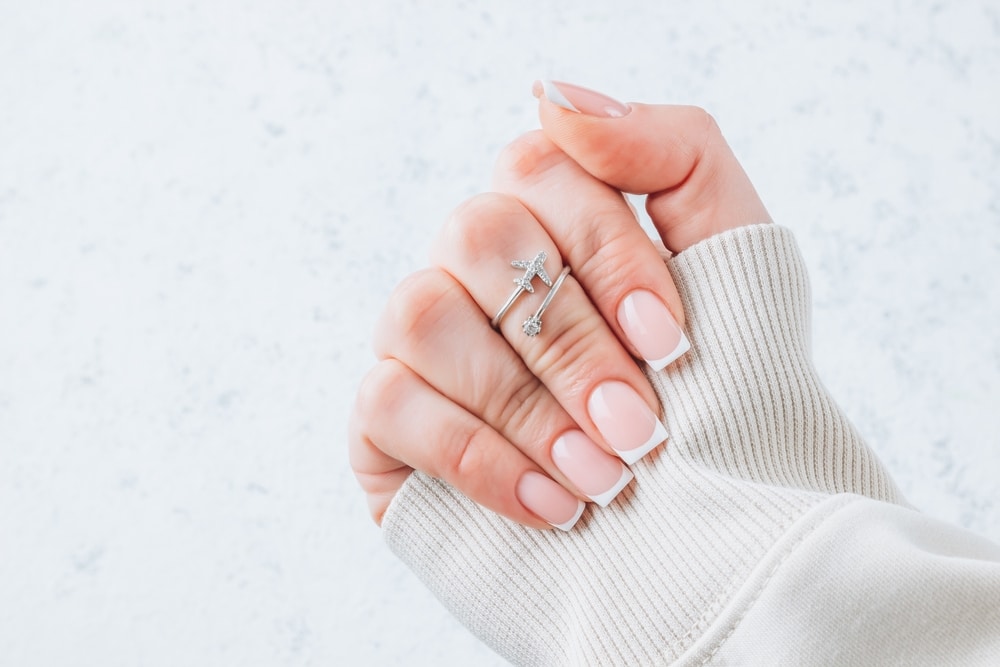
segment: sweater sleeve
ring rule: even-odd
[[[882,651],[907,664],[942,663],[925,656],[962,655],[964,665],[1000,649],[1000,549],[957,529],[937,523],[908,508],[883,467],[821,385],[810,360],[808,283],[800,254],[788,229],[762,224],[716,235],[670,260],[669,266],[684,302],[691,351],[665,370],[647,374],[663,406],[669,442],[631,467],[636,479],[607,509],[591,507],[572,531],[538,531],[517,525],[474,504],[447,484],[419,473],[412,474],[387,511],[382,525],[388,545],[471,631],[513,663],[530,665],[591,664],[843,664],[844,647]],[[950,626],[975,617],[965,633],[949,632]]]

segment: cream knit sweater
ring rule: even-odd
[[[810,360],[808,280],[791,232],[773,224],[728,231],[693,247],[668,262],[683,300],[692,350],[666,370],[648,375],[664,407],[669,443],[632,466],[636,480],[606,509],[592,507],[570,533],[523,528],[477,506],[445,484],[417,472],[411,476],[386,513],[383,525],[388,544],[470,630],[513,663],[532,665],[759,665],[1000,664],[1000,547],[910,509],[883,467],[821,385]]]

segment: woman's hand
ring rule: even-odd
[[[632,479],[627,467],[666,439],[655,394],[631,356],[640,357],[657,371],[687,350],[680,299],[657,249],[642,230],[621,191],[648,194],[647,208],[666,248],[676,253],[718,232],[743,225],[770,221],[767,213],[711,117],[699,108],[672,106],[624,105],[596,93],[566,84],[536,84],[543,130],[522,136],[504,150],[495,168],[494,192],[472,198],[454,211],[432,249],[432,267],[406,278],[392,295],[376,330],[375,348],[379,361],[362,383],[350,425],[350,459],[377,522],[413,468],[445,480],[476,502],[527,526],[571,528],[589,499],[605,505]],[[526,336],[523,325],[539,308],[550,290],[535,270],[540,265],[554,283],[566,265],[571,271],[542,314],[540,333]],[[514,291],[520,292],[494,331],[490,324]],[[513,269],[512,260],[526,260]]]

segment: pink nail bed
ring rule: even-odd
[[[602,507],[606,507],[633,478],[633,474],[620,460],[609,455],[581,431],[573,430],[565,433],[555,440],[551,452],[552,460],[559,469],[580,491]]]
[[[546,99],[563,108],[588,115],[601,117],[616,118],[627,115],[631,110],[628,106],[612,98],[592,90],[568,83],[544,80],[539,83]]]
[[[608,443],[623,460],[629,464],[636,462],[667,438],[667,431],[639,394],[626,384],[619,381],[609,381],[599,385],[591,394],[588,403],[588,411],[592,419]]]
[[[553,526],[565,531],[570,530],[580,517],[585,509],[585,503],[545,475],[534,471],[528,471],[522,475],[516,486],[516,494],[520,502],[528,509]]]
[[[631,342],[653,370],[661,370],[690,349],[690,343],[663,302],[654,293],[644,290],[635,290],[626,296],[619,306],[617,315],[619,323]]]

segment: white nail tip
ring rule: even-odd
[[[631,481],[634,477],[633,473],[624,465],[622,467],[622,474],[619,480],[611,488],[604,492],[594,496],[590,496],[593,501],[602,507],[606,507]]]
[[[542,80],[541,83],[545,97],[550,101],[561,107],[575,112],[580,113],[580,110],[575,107],[563,94],[555,84],[550,80]]]
[[[658,420],[653,432],[648,441],[642,445],[636,448],[627,450],[615,450],[619,457],[628,464],[632,464],[636,462],[649,452],[667,439],[668,435],[665,427]]]
[[[564,531],[569,531],[578,521],[584,512],[586,505],[583,501],[578,501],[578,507],[576,512],[571,519],[561,524],[549,523],[554,527]]]
[[[655,371],[661,370],[687,352],[690,348],[690,342],[682,331],[681,337],[676,348],[669,354],[661,359],[653,360],[646,359],[649,366]]]

